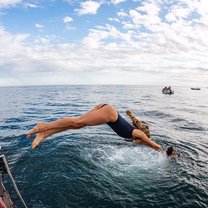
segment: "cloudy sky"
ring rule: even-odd
[[[27,85],[70,84],[131,84],[195,86],[208,86],[208,0],[90,0],[86,1],[74,0],[0,0],[0,86]]]

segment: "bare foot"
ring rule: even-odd
[[[35,127],[28,132],[27,137],[28,138],[30,138],[32,135],[45,131],[45,128],[44,128],[46,124],[42,122],[39,122]]]
[[[32,149],[36,148],[46,137],[45,136],[45,132],[40,132],[42,133],[38,133],[36,137],[32,143]]]

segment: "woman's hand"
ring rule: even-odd
[[[160,151],[158,152],[162,151],[162,149],[161,145],[157,144],[156,142],[152,141],[152,142],[154,146],[153,148],[157,151]]]

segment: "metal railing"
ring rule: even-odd
[[[5,156],[4,155],[0,155],[0,158],[3,162],[4,167],[6,171],[6,172],[8,175],[11,181],[16,192],[18,196],[22,202],[25,208],[27,208],[27,207],[21,195],[21,193],[20,193],[15,181],[13,177],[8,164]]]

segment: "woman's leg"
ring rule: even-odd
[[[48,127],[47,129],[48,126],[46,127],[47,124],[42,122],[38,122],[38,124],[32,129],[28,132],[27,137],[28,138],[30,138],[32,135],[46,131],[48,131]],[[98,109],[99,105],[97,105],[88,112],[90,112]],[[63,119],[59,119],[54,122],[61,120],[63,121],[67,119],[65,118],[61,118]],[[57,128],[58,133],[60,129],[63,129],[61,128],[59,129]],[[72,118],[66,118],[69,119],[74,119]],[[67,130],[68,128],[62,128],[65,129]]]
[[[102,107],[101,103],[100,105],[98,105],[92,110],[79,117],[70,117],[62,118],[52,122],[48,123],[40,123],[36,125],[33,129],[28,132],[27,138],[29,138],[33,135],[37,133],[38,133],[53,129],[62,129],[66,128],[67,129],[78,129],[87,126],[92,126],[101,124],[106,123],[111,121],[112,122],[116,120],[118,116],[116,109],[112,106],[110,105],[106,105]]]

